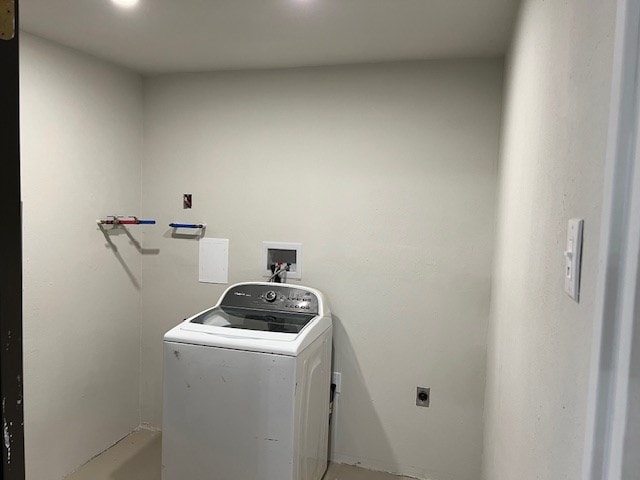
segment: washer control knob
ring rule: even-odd
[[[265,294],[265,300],[268,302],[273,302],[276,300],[277,296],[276,292],[274,291],[267,291]]]

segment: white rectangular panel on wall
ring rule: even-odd
[[[199,242],[199,282],[224,284],[228,283],[228,265],[229,243],[229,239],[202,238]]]

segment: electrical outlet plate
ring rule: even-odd
[[[418,386],[416,393],[416,405],[422,407],[429,407],[430,403],[430,387],[422,387]]]

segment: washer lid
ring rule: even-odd
[[[263,310],[224,306],[219,306],[198,315],[189,320],[189,324],[195,324],[232,329],[254,330],[259,331],[297,334],[316,316],[312,314],[292,313],[275,310]]]

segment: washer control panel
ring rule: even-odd
[[[316,295],[310,292],[305,289],[280,285],[275,283],[267,285],[254,284],[238,285],[229,290],[221,302],[222,307],[231,307],[264,310],[271,310],[283,312],[296,312],[308,314],[319,314],[318,301]]]

